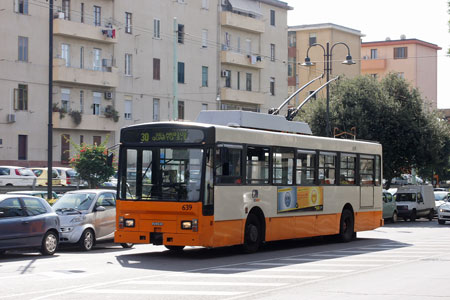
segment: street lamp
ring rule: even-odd
[[[316,46],[320,46],[324,52],[324,73],[326,73],[326,81],[329,82],[329,77],[332,72],[332,54],[333,48],[337,45],[344,45],[347,49],[348,53],[345,60],[341,63],[343,64],[350,65],[355,64],[350,53],[350,49],[348,45],[342,42],[338,42],[334,44],[330,47],[330,43],[327,41],[326,48],[320,44],[316,43],[310,45],[307,51],[305,62],[300,65],[309,67],[315,65],[311,61],[309,55],[309,51],[312,47]],[[329,117],[329,85],[326,85],[326,105],[327,103],[326,110],[326,132],[327,136],[331,136],[331,129]]]

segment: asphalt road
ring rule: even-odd
[[[172,253],[161,246],[139,245],[132,249],[125,249],[110,243],[99,244],[92,252],[82,252],[72,247],[63,247],[52,257],[43,257],[36,253],[10,252],[0,258],[0,299],[122,299],[126,298],[139,299],[328,299],[450,299],[448,284],[450,273],[450,224],[443,226],[434,221],[400,222],[388,225],[373,231],[358,233],[358,239],[350,243],[332,243],[319,238],[269,243],[257,254],[242,254],[238,246],[210,250],[201,248],[187,248],[181,253]]]

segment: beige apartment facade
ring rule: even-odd
[[[332,55],[331,60],[331,70],[330,79],[340,75],[344,75],[349,78],[354,77],[360,74],[360,64],[359,59],[361,52],[361,39],[364,35],[358,30],[331,23],[290,26],[288,32],[288,47],[289,57],[288,80],[288,92],[291,94],[311,80],[325,73],[325,69],[324,62],[326,62],[324,55],[329,43],[329,53]],[[311,84],[301,92],[290,103],[292,105],[301,103],[307,96],[326,82],[326,74],[322,79],[318,80]],[[349,65],[342,64],[348,54],[348,50],[346,46],[338,43],[345,43],[348,47],[355,64]],[[302,65],[305,61],[308,52],[310,60],[314,65],[308,67]],[[315,96],[320,97],[325,97],[325,89]],[[309,47],[316,42],[324,47],[324,51],[320,46]]]
[[[396,73],[403,78],[410,82],[413,87],[418,88],[426,104],[432,109],[437,109],[437,51],[442,49],[439,46],[416,39],[409,39],[403,38],[399,40],[389,40],[383,41],[365,42],[361,44],[362,50],[361,73],[370,75],[377,78],[381,78],[390,73]]]
[[[286,71],[287,51],[286,47],[287,10],[291,9],[286,3],[276,0],[188,0],[162,1],[62,0],[55,4],[53,39],[53,165],[65,165],[75,149],[71,143],[101,143],[108,139],[107,147],[118,145],[120,127],[139,123],[170,120],[194,120],[200,110],[225,109],[245,109],[263,112],[286,98],[287,82]],[[48,6],[25,0],[12,0],[0,7],[0,33],[7,46],[0,48],[0,92],[3,97],[0,103],[0,164],[31,166],[46,166],[47,152],[48,98]],[[177,115],[174,115],[174,103],[177,103]]]

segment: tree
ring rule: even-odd
[[[332,126],[348,132],[352,127],[356,127],[357,137],[359,139],[381,142],[383,149],[383,163],[384,177],[390,186],[391,179],[415,167],[421,170],[441,164],[448,158],[447,150],[442,149],[450,140],[447,127],[437,121],[435,114],[429,113],[425,110],[419,92],[411,87],[406,81],[395,74],[390,74],[380,81],[367,76],[362,76],[352,79],[342,79],[331,87],[330,108],[330,122]],[[302,115],[305,121],[309,123],[314,134],[326,136],[325,120],[326,112],[324,99],[320,99],[311,105],[306,114]]]
[[[83,143],[81,146],[70,141],[78,153],[74,156],[73,156],[70,162],[72,166],[79,174],[81,179],[87,181],[90,188],[97,188],[114,174],[114,170],[113,166],[108,164],[108,152],[106,146],[108,139],[106,139],[102,144],[98,145],[97,144],[91,145]]]

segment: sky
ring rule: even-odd
[[[414,38],[438,45],[442,50],[437,51],[438,59],[438,81],[437,85],[438,93],[438,108],[450,108],[450,58],[446,55],[450,45],[450,36],[448,23],[450,16],[447,11],[448,7],[447,0],[380,0],[374,1],[357,0],[282,0],[295,9],[288,12],[288,26],[309,24],[332,23],[358,30],[364,35],[361,42],[382,41],[389,37],[393,40],[399,39],[403,33],[408,38]]]

